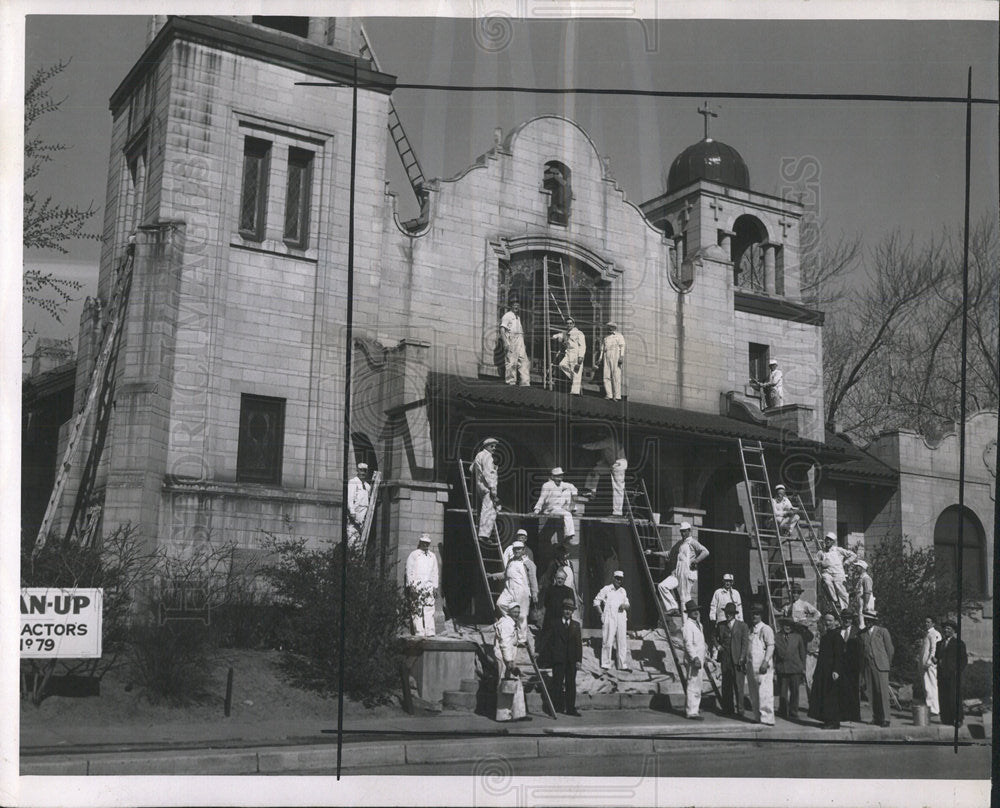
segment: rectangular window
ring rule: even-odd
[[[292,147],[289,150],[284,225],[284,239],[287,244],[304,250],[308,244],[308,228],[310,212],[311,186],[311,178],[314,152]]]
[[[749,343],[749,371],[751,380],[766,381],[769,377],[768,359],[769,357],[769,346],[755,343]]]
[[[267,195],[271,142],[251,137],[245,137],[244,158],[239,230],[242,237],[256,241],[263,241],[265,234]]]
[[[237,481],[281,485],[285,399],[242,394],[241,399],[240,422],[237,467]]]

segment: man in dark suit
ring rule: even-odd
[[[728,603],[724,608],[725,622],[719,624],[716,630],[716,643],[721,672],[721,710],[723,714],[735,714],[742,717],[744,705],[744,680],[745,670],[744,659],[749,653],[749,630],[746,624],[736,618],[737,608],[735,603]]]
[[[779,698],[779,713],[788,718],[797,719],[799,715],[799,696],[801,686],[805,679],[806,647],[803,636],[793,629],[794,621],[789,617],[779,617],[778,621],[781,628],[775,639],[775,670],[777,675]]]
[[[861,721],[860,706],[860,688],[863,664],[863,656],[858,614],[853,609],[842,609],[841,614],[841,635],[844,641],[844,674],[839,683],[841,687],[840,700],[840,718],[844,721]]]
[[[886,628],[880,625],[875,612],[866,610],[862,613],[865,621],[865,628],[861,630],[861,640],[863,652],[864,677],[869,700],[873,713],[873,724],[883,727],[889,727],[889,672],[894,652],[891,636]]]
[[[562,617],[553,622],[541,638],[547,651],[547,658],[551,661],[553,676],[553,703],[556,709],[568,715],[579,717],[580,713],[576,709],[576,674],[582,660],[582,637],[580,623],[571,618],[576,605],[574,599],[565,599],[562,604]]]
[[[945,620],[942,627],[943,639],[937,643],[936,658],[937,663],[939,703],[941,723],[945,725],[961,725],[964,720],[964,707],[959,699],[956,712],[956,698],[960,691],[961,674],[967,664],[967,650],[964,642],[957,638],[957,624],[951,620]]]
[[[566,584],[567,576],[564,568],[556,568],[551,585],[545,590],[544,601],[544,615],[541,629],[545,631],[552,628],[562,617],[562,607],[565,600],[572,600],[575,604],[576,598],[575,591]]]

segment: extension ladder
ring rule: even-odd
[[[470,524],[472,540],[480,572],[481,580],[492,607],[504,588],[504,574],[503,549],[495,523],[492,535],[489,540],[480,539],[470,492],[474,490],[473,463],[459,459],[459,473],[464,501]],[[528,656],[535,676],[539,684],[542,697],[551,717],[556,719],[556,711],[530,645],[526,645]]]
[[[407,137],[392,99],[388,98],[388,129],[414,193],[422,209],[427,200],[426,180],[418,159]],[[359,54],[364,58],[370,61],[376,70],[381,70],[363,25],[359,21],[360,41]]]
[[[566,320],[571,314],[567,280],[563,263],[561,258],[545,255],[543,259],[542,281],[543,285],[542,293],[545,300],[543,335],[544,340],[543,385],[546,389],[554,390],[555,356],[552,347],[552,337],[567,329]],[[562,326],[556,326],[560,321]]]
[[[372,476],[371,487],[369,495],[369,502],[364,522],[360,533],[359,546],[361,553],[364,554],[367,550],[367,544],[374,518],[382,476],[381,472],[375,471]]]
[[[791,591],[791,584],[771,495],[771,488],[767,472],[762,444],[758,441],[746,441],[738,439],[739,448],[744,480],[750,505],[752,534],[755,538],[760,562],[764,575],[765,588],[772,624],[783,608],[782,598]]]
[[[123,327],[131,290],[134,250],[129,249],[117,272],[108,304],[106,326],[101,348],[92,371],[83,405],[76,415],[70,431],[62,461],[57,471],[52,490],[31,554],[34,560],[45,546],[70,475],[74,468],[74,461],[90,414],[96,403],[99,407],[94,441],[88,454],[66,536],[71,538],[76,522],[85,516],[92,486],[101,457],[113,403],[115,372]]]
[[[668,560],[669,554],[663,545],[650,503],[644,480],[640,479],[637,489],[626,489],[625,508],[635,544],[638,556],[659,615],[663,625],[668,647],[683,688],[687,689],[687,679],[675,648],[667,616],[658,592],[657,582],[670,574]],[[721,702],[721,695],[715,680],[706,664],[703,669],[714,692]],[[681,615],[683,620],[683,604],[679,604]]]

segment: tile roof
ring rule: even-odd
[[[569,406],[574,415],[581,418],[620,420],[626,414],[630,424],[651,426],[673,431],[688,432],[720,438],[758,440],[764,444],[809,449],[821,454],[821,460],[849,460],[851,456],[843,444],[833,446],[790,435],[784,430],[755,424],[718,414],[706,413],[646,403],[609,401],[601,397],[579,396],[570,398]],[[510,386],[494,380],[481,380],[433,371],[428,377],[428,395],[431,399],[488,404],[544,412],[554,412],[561,396],[565,404],[565,393],[557,393],[538,387]]]

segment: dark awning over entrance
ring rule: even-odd
[[[472,379],[452,374],[433,372],[428,375],[428,398],[439,405],[447,402],[453,406],[465,404],[473,406],[484,404],[499,408],[509,408],[528,418],[533,413],[549,416],[557,412],[567,414],[573,419],[627,422],[630,427],[643,426],[670,432],[683,432],[722,440],[759,440],[765,445],[801,450],[811,453],[818,462],[840,462],[855,459],[843,446],[833,446],[793,435],[786,431],[717,414],[703,413],[646,403],[616,402],[597,397],[572,396],[535,387],[510,386],[491,380]]]

